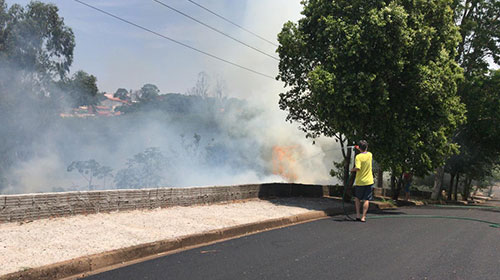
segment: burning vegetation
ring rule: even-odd
[[[297,181],[298,177],[296,169],[297,169],[297,158],[301,155],[299,146],[294,145],[292,146],[274,146],[272,149],[272,170],[273,174],[278,175],[285,179],[291,183]]]

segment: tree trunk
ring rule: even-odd
[[[464,185],[464,188],[462,200],[467,202],[470,194],[470,189],[472,181],[473,180],[467,177],[466,178]]]
[[[390,190],[391,188],[391,197],[394,199],[395,194],[396,190],[396,179],[394,174],[391,170]]]
[[[456,174],[450,173],[450,180],[447,193],[447,200],[451,201],[452,199],[453,188],[455,175]]]
[[[458,189],[460,177],[460,175],[461,174],[457,173],[456,178],[454,189],[453,192],[454,190],[454,201],[457,201],[458,199],[457,195],[458,193]]]
[[[393,171],[391,174],[391,181],[392,199],[396,201],[397,201],[400,193],[401,186],[402,180],[398,179],[396,175],[395,175]]]
[[[383,187],[383,170],[379,164],[379,166],[377,172],[377,188],[380,188],[382,192],[382,196],[385,196],[385,191]]]
[[[348,148],[347,151],[347,152],[344,158],[344,171],[343,180],[344,186],[348,186],[349,182],[350,170],[350,164],[352,152],[352,148]]]
[[[92,187],[92,175],[90,175],[89,183],[88,188],[89,191],[93,190],[91,189]]]
[[[431,197],[432,200],[436,200],[440,198],[442,182],[444,174],[444,167],[442,166],[436,169],[434,181],[433,191]]]
[[[396,200],[397,200],[403,187],[403,183],[404,183],[401,177],[400,176],[396,178],[397,185],[395,199]]]
[[[356,174],[356,172],[351,172],[348,170],[350,172],[349,175],[350,175],[349,178],[348,186],[344,201],[349,202],[351,201],[354,185]],[[349,157],[349,161],[350,161],[351,149],[352,148],[349,148],[348,153]],[[356,149],[354,152],[354,156],[355,156],[359,153],[358,152]],[[355,161],[353,161],[352,164],[352,168],[356,167],[355,166]]]
[[[342,141],[341,139],[342,154],[343,152],[344,160],[343,181],[345,190],[344,199],[345,202],[350,202],[352,197],[352,187],[355,177],[354,179],[355,174],[350,173],[350,167],[352,152],[352,148],[347,148],[347,150],[345,153],[343,148],[344,146]]]
[[[468,199],[468,179],[467,176],[464,180],[462,194],[461,192],[462,196],[462,201],[467,201]]]

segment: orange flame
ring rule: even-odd
[[[281,176],[289,182],[293,182],[297,181],[297,175],[295,171],[296,161],[294,156],[297,152],[298,146],[274,146],[272,150],[272,156],[273,174]]]

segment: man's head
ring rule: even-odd
[[[365,152],[368,148],[368,142],[365,140],[360,140],[357,146],[357,147],[361,152]]]

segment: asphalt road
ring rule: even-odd
[[[500,279],[500,228],[494,228],[485,223],[475,221],[446,219],[400,218],[369,219],[366,223],[345,221],[339,216],[265,232],[174,254],[91,276],[85,279],[231,279],[386,279]],[[500,223],[500,209],[413,208],[407,208],[390,211],[385,211],[383,215],[437,215],[465,217]]]

